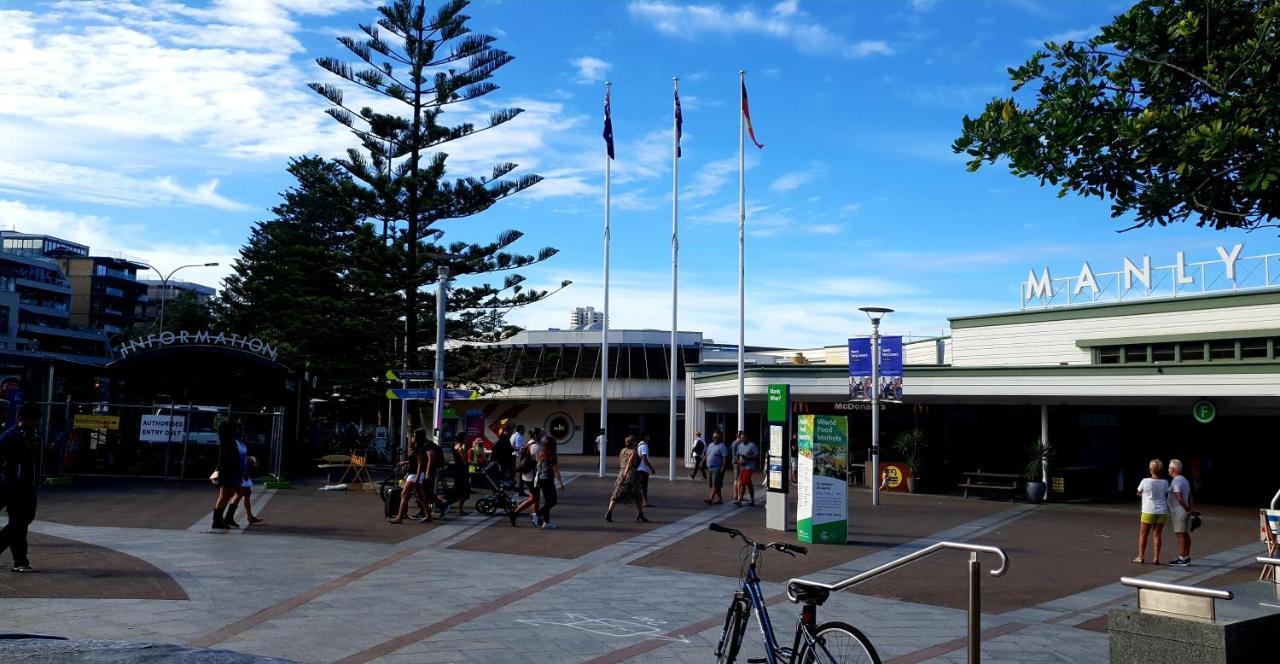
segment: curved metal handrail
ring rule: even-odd
[[[819,588],[830,591],[839,591],[864,582],[870,579],[934,554],[945,549],[961,550],[976,553],[988,553],[998,556],[1001,566],[990,571],[990,575],[994,577],[1002,576],[1008,571],[1009,563],[1008,557],[1002,549],[993,546],[969,544],[943,541],[937,543],[834,584],[828,584],[797,578],[789,579],[787,594],[791,601],[796,601],[792,588],[792,584]]]
[[[1255,559],[1258,563],[1265,565],[1270,565],[1275,566],[1280,565],[1280,558],[1277,558],[1260,556]]]
[[[1199,597],[1205,597],[1215,599],[1230,600],[1234,599],[1234,593],[1230,591],[1195,587],[1154,581],[1130,577],[1122,577],[1120,581],[1123,585],[1143,589],[1155,590]]]

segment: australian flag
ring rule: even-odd
[[[682,111],[677,89],[674,93],[675,132],[676,152],[676,157],[679,158],[682,156],[681,146],[680,146],[682,135]]]
[[[606,88],[606,94],[604,102],[604,120],[603,137],[606,143],[608,158],[615,159],[613,132],[611,116],[610,93],[609,88]]]

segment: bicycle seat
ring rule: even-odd
[[[813,586],[796,582],[789,583],[788,593],[794,602],[798,603],[807,604],[822,605],[829,598],[830,590],[821,587]]]

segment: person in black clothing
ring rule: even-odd
[[[27,537],[29,524],[34,521],[37,497],[36,489],[37,483],[34,454],[28,441],[34,415],[28,408],[24,408],[17,424],[0,434],[0,506],[7,507],[8,523],[0,532],[0,555],[7,549],[12,551],[14,563],[12,572],[24,573],[33,571],[27,555],[28,551]],[[0,413],[5,413],[8,408],[0,408]],[[0,402],[10,407],[7,402]]]
[[[216,469],[217,476],[214,482],[219,488],[213,512],[212,529],[219,530],[228,530],[230,526],[226,522],[226,509],[242,485],[243,477],[239,448],[236,438],[237,428],[235,423],[229,419],[224,421],[218,426],[219,446],[219,454]]]
[[[425,480],[423,487],[430,503],[425,509],[431,510],[433,506],[440,510],[440,518],[444,519],[448,509],[448,503],[440,499],[437,492],[437,481],[444,466],[444,457],[441,447],[428,437],[428,431],[424,428],[420,428],[415,431],[415,438],[420,441],[420,445],[426,459],[425,468]]]
[[[501,471],[503,480],[509,480],[513,479],[515,467],[514,449],[511,442],[511,430],[510,425],[504,425],[497,439],[494,444],[489,458],[497,463]]]
[[[704,457],[706,449],[706,445],[702,438],[701,432],[696,432],[692,453],[694,466],[690,478],[695,479],[700,470],[704,479],[707,479],[707,471]]]

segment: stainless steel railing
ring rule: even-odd
[[[1195,587],[1154,581],[1130,577],[1121,577],[1122,585],[1143,589],[1154,590],[1198,597],[1215,599],[1230,600],[1234,599],[1234,593],[1230,591]]]
[[[979,664],[981,660],[981,566],[978,556],[984,552],[997,556],[1000,562],[999,567],[989,571],[992,577],[1001,577],[1009,570],[1009,559],[1003,550],[998,547],[942,541],[834,584],[830,584],[794,578],[788,582],[788,597],[795,602],[792,584],[820,588],[829,591],[841,591],[945,550],[961,550],[970,552],[968,569],[969,587],[967,645],[968,663]]]

